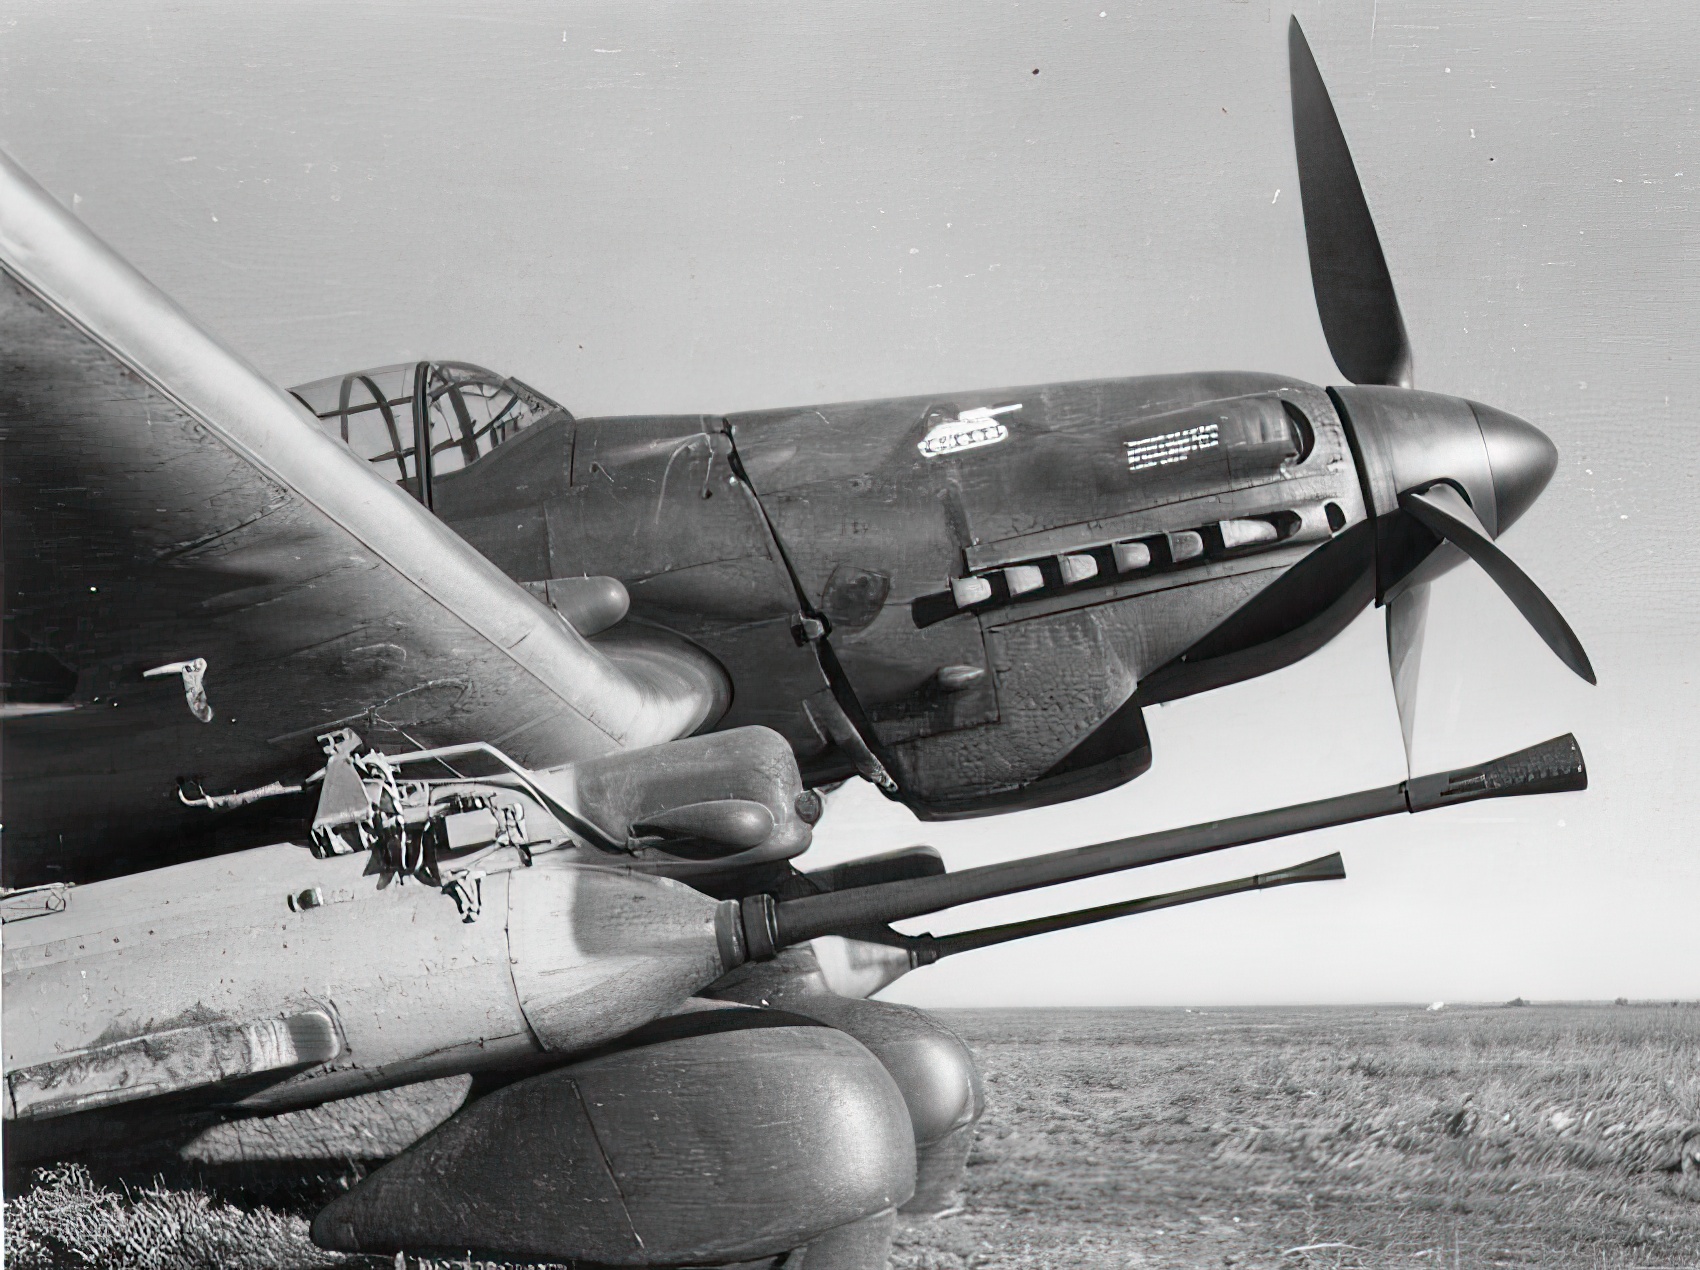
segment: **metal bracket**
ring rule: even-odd
[[[214,810],[221,810],[243,806],[268,798],[301,793],[305,787],[300,784],[287,784],[277,781],[255,788],[222,795],[209,795],[194,781],[185,781],[179,784],[178,796],[183,805]],[[192,796],[188,791],[192,785],[198,794]]]
[[[286,1017],[239,1022],[223,1020],[151,1033],[106,1045],[59,1055],[49,1061],[6,1073],[4,1118],[8,1121],[48,1118],[211,1085],[253,1075],[331,1062],[341,1054],[344,1044],[331,1017],[322,1010],[311,1010]]]
[[[486,874],[480,870],[468,872],[463,871],[455,873],[441,887],[443,893],[453,898],[461,912],[463,923],[473,923],[482,912],[482,882]]]
[[[796,643],[800,646],[805,646],[821,639],[827,634],[826,622],[819,617],[799,612],[792,615],[791,632]]]
[[[496,846],[511,846],[520,850],[530,865],[529,852],[525,849],[528,839],[525,827],[524,807],[516,803],[505,803],[494,806],[492,810],[498,818],[498,826],[495,839]]]
[[[802,702],[805,713],[820,734],[843,750],[851,759],[860,774],[888,794],[899,793],[899,785],[874,753],[838,702],[829,687],[813,694]]]
[[[71,884],[56,882],[0,893],[0,923],[9,923],[64,911],[68,905]]]
[[[340,729],[318,738],[327,756],[318,802],[312,826],[312,837],[322,856],[348,854],[358,849],[369,848],[376,839],[373,817],[375,805],[373,792],[362,778],[367,774],[373,777],[381,792],[395,783],[392,776],[386,781],[387,769],[380,770],[376,764],[359,764],[361,738],[350,729]],[[339,831],[352,828],[353,838]]]
[[[170,663],[144,671],[143,678],[151,678],[172,675],[180,675],[188,708],[197,719],[205,724],[214,721],[214,712],[208,700],[204,685],[204,676],[207,669],[206,659],[198,658]]]

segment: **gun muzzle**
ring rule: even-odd
[[[763,893],[740,900],[743,952],[751,961],[772,958],[779,949],[827,934],[854,935],[889,923],[1007,894],[1190,857],[1247,844],[1403,812],[1415,813],[1475,800],[1583,790],[1588,786],[1585,764],[1575,736],[1569,734],[1483,764],[1318,801],[950,873],[889,882],[780,901]],[[1039,920],[1073,924],[1126,914],[1105,912],[1103,916],[1083,917],[1080,913]],[[1170,896],[1129,903],[1164,907],[1193,900]],[[1198,900],[1231,892],[1199,887]],[[1244,880],[1221,886],[1255,889]],[[1041,932],[1021,922],[1022,934]]]

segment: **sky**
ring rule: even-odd
[[[215,333],[283,385],[421,356],[472,360],[523,378],[584,415],[744,409],[1107,376],[1235,367],[1338,383],[1314,314],[1287,113],[1285,4],[1272,0],[862,5],[425,3],[243,4],[0,2],[0,146]],[[1574,730],[1593,775],[1587,793],[1497,802],[1345,828],[964,909],[907,927],[938,932],[1171,889],[1343,852],[1349,881],[1243,896],[970,954],[912,974],[885,995],[923,1005],[1148,1005],[1700,996],[1693,917],[1700,888],[1693,653],[1700,617],[1694,409],[1700,378],[1700,158],[1692,149],[1700,72],[1700,8],[1675,2],[1603,7],[1578,0],[1300,0],[1297,6],[1354,152],[1412,335],[1418,386],[1485,401],[1537,423],[1562,452],[1552,487],[1501,543],[1566,613],[1601,679],[1590,689],[1561,667],[1479,570],[1459,568],[1434,588],[1418,707],[1415,767],[1444,770]],[[1061,807],[951,825],[924,825],[859,782],[834,796],[805,867],[927,841],[956,868],[1386,784],[1405,775],[1377,610],[1317,655],[1275,675],[1148,711],[1154,766],[1123,789]]]

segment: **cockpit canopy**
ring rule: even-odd
[[[421,361],[397,364],[323,379],[289,390],[331,434],[340,438],[430,508],[434,479],[469,466],[523,429],[543,421],[572,421],[565,408],[523,383],[469,363]],[[427,456],[421,470],[419,454]]]

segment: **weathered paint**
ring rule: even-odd
[[[333,1021],[344,1047],[333,1060],[242,1098],[244,1108],[278,1110],[390,1085],[501,1066],[544,1052],[591,1047],[672,1009],[721,973],[715,900],[667,879],[582,863],[570,851],[540,855],[530,869],[486,864],[482,917],[466,923],[455,901],[432,886],[372,872],[366,853],[316,860],[304,847],[277,845],[81,887],[65,911],[8,928],[4,957],[4,1033],[9,1074],[175,1028],[239,1024],[320,1010]],[[316,887],[327,902],[297,912],[288,900]]]
[[[191,1089],[266,1072],[312,1065],[334,1059],[341,1046],[333,1022],[324,1012],[315,1010],[291,1016],[243,1023],[216,1022],[156,1032],[71,1054],[10,1073],[6,1079],[6,1119],[56,1116]]]

